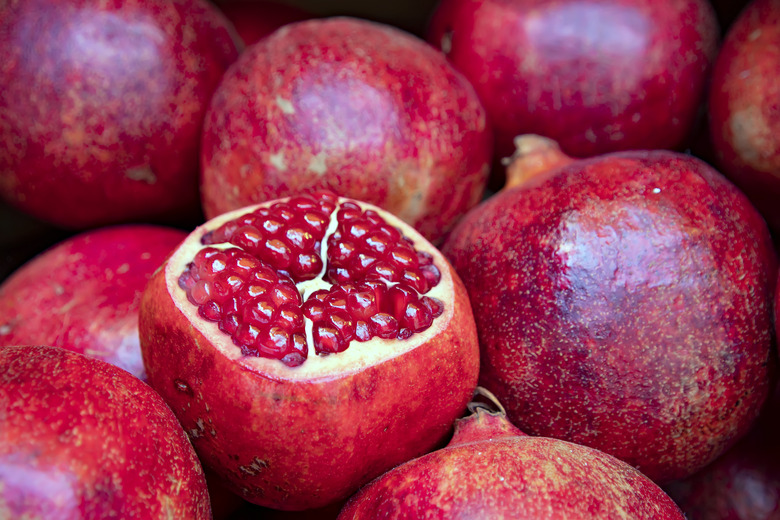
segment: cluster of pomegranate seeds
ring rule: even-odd
[[[308,350],[306,344],[301,295],[289,276],[277,272],[266,263],[237,248],[220,249],[208,247],[199,251],[179,279],[179,286],[186,291],[189,301],[198,307],[198,312],[204,319],[218,323],[219,329],[231,336],[235,344],[240,347],[243,354],[281,359],[288,366],[298,366],[307,358]]]
[[[273,268],[290,276],[296,283],[314,278],[321,272],[323,265],[319,252],[321,242],[327,230],[331,214],[336,206],[337,197],[328,191],[311,196],[300,196],[262,208],[224,224],[219,228],[206,234],[201,240],[204,245],[230,242],[269,264]]]
[[[204,235],[201,241],[206,246],[229,243],[237,247],[206,247],[198,252],[179,279],[179,284],[203,318],[216,323],[246,355],[280,359],[289,366],[298,366],[306,360],[308,353],[305,317],[311,321],[311,336],[315,353],[322,355],[344,351],[352,341],[367,341],[373,338],[406,339],[415,333],[426,330],[443,311],[442,303],[424,294],[440,282],[441,275],[430,254],[416,250],[412,242],[375,212],[348,201],[340,203],[331,192],[296,197],[241,216]],[[304,303],[298,284],[317,278],[324,271],[325,288],[314,290]],[[338,206],[336,229],[327,237],[331,216]],[[326,266],[321,258],[323,239],[326,243]]]

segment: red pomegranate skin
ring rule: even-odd
[[[188,222],[200,218],[198,189],[199,143],[206,106],[222,74],[239,53],[232,28],[214,6],[202,0],[10,0],[0,6],[0,55],[4,56],[0,80],[0,192],[0,198],[29,214],[62,228],[81,229],[132,221]]]
[[[708,106],[709,125],[716,165],[749,196],[774,230],[780,229],[780,105],[780,1],[759,0],[749,3],[728,31],[714,66]]]
[[[269,0],[225,0],[216,4],[222,12],[234,26],[240,38],[246,46],[252,45],[282,26],[291,23],[308,19],[313,16],[308,11],[296,6]]]
[[[528,434],[555,437],[597,448],[628,462],[659,483],[686,477],[713,460],[746,433],[768,395],[775,359],[772,303],[777,263],[766,224],[747,198],[723,176],[698,158],[674,152],[657,150],[614,153],[576,161],[496,194],[465,217],[442,247],[466,285],[477,323],[481,352],[480,384],[493,391],[506,407],[510,420]]]
[[[780,392],[777,387],[773,396],[750,432],[733,447],[709,465],[689,478],[669,483],[665,489],[684,511],[689,520],[770,520],[780,518],[780,448],[776,442],[780,433]]]
[[[152,274],[186,235],[181,229],[158,225],[129,224],[113,226],[82,232],[58,243],[21,266],[0,285],[0,347],[12,345],[48,345],[60,347],[103,360],[124,369],[142,379],[146,378],[138,335],[138,316],[141,293]]]
[[[423,518],[434,520],[486,519],[509,520],[520,518],[530,520],[555,518],[580,519],[623,519],[681,520],[685,518],[679,508],[655,483],[627,464],[598,450],[556,439],[530,436],[511,426],[504,416],[480,410],[474,415],[458,421],[453,439],[447,446],[397,467],[367,485],[349,500],[337,520],[371,520],[375,519],[412,520]]]
[[[0,347],[0,461],[0,518],[78,520],[102,520],[110,518],[179,519],[211,519],[209,499],[202,469],[189,440],[169,408],[151,388],[125,371],[105,362],[56,347],[40,346]]]
[[[232,209],[309,190],[326,188],[341,195],[372,203],[397,215],[434,242],[445,234],[454,222],[482,198],[492,155],[492,139],[485,112],[471,85],[434,49],[421,40],[392,26],[346,17],[336,17],[289,24],[245,51],[225,76],[213,98],[206,117],[203,139],[201,187],[203,209],[208,218]]]
[[[567,154],[581,158],[625,149],[682,148],[691,134],[701,108],[707,76],[717,50],[719,29],[713,8],[704,0],[619,0],[610,2],[578,0],[442,0],[435,9],[427,31],[428,42],[444,51],[455,67],[471,81],[485,105],[495,133],[497,154],[503,158],[513,154],[512,138],[529,132],[556,139]]]

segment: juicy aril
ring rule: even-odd
[[[203,470],[185,433],[163,400],[148,386],[125,371],[105,362],[56,347],[40,346],[0,347],[0,460],[0,517],[11,519],[103,520],[108,518],[179,519],[211,519],[211,512]]]
[[[475,326],[464,288],[440,253],[409,226],[374,206],[326,193],[315,193],[243,208],[214,218],[190,234],[152,278],[142,297],[139,324],[142,350],[150,384],[165,398],[184,426],[205,464],[231,483],[236,492],[251,502],[280,509],[318,508],[348,497],[362,484],[390,468],[428,450],[442,440],[471,397],[478,375],[478,350]]]
[[[686,143],[701,107],[706,79],[717,49],[718,23],[712,8],[706,0],[620,0],[611,2],[582,0],[442,0],[434,12],[426,38],[444,51],[455,67],[471,81],[485,105],[495,131],[497,151],[502,158],[512,154],[514,136],[526,133],[540,134],[558,140],[563,150],[574,156],[590,156],[613,151],[640,148],[680,148]]]
[[[306,189],[326,189],[383,207],[412,225],[427,238],[436,241],[464,213],[481,199],[491,159],[491,136],[483,108],[470,84],[434,49],[415,37],[389,26],[352,18],[334,18],[289,24],[245,51],[224,77],[207,112],[203,140],[201,189],[204,210],[207,217],[254,203],[289,196]]]
[[[766,224],[744,195],[714,169],[694,157],[664,150],[620,152],[577,161],[565,157],[553,142],[533,135],[518,139],[518,152],[507,173],[516,184],[486,201],[463,219],[442,248],[466,285],[477,322],[482,357],[481,382],[502,400],[512,421],[529,434],[555,437],[598,448],[630,463],[658,482],[687,476],[714,459],[747,431],[770,391],[770,378],[775,362],[772,303],[777,264]]]
[[[32,344],[58,346],[112,363],[143,379],[145,375],[138,336],[138,311],[142,292],[152,274],[186,235],[184,231],[168,227],[138,224],[129,224],[87,231],[64,240],[34,258],[18,269],[0,285],[0,346]]]
[[[188,221],[199,214],[198,194],[199,140],[207,103],[227,66],[235,60],[238,52],[229,23],[212,5],[202,0],[14,0],[0,3],[0,56],[4,56],[0,84],[0,198],[34,216],[64,228],[80,229],[112,223],[156,219]]]
[[[715,64],[708,106],[711,137],[716,161],[722,171],[741,187],[763,214],[773,229],[780,231],[780,117],[780,0],[759,0],[750,3],[729,30]]]
[[[510,520],[520,518],[528,520],[555,518],[580,519],[610,519],[681,520],[685,518],[673,501],[653,482],[631,466],[598,450],[556,439],[528,436],[509,422],[503,411],[495,412],[476,402],[472,414],[457,421],[454,436],[446,447],[396,467],[364,487],[348,501],[337,520],[446,518]]]

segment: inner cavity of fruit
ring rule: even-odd
[[[204,235],[201,240],[203,246],[179,277],[178,283],[204,319],[217,323],[221,331],[229,335],[244,355],[279,359],[288,366],[299,366],[312,352],[323,355],[345,351],[353,340],[363,342],[376,338],[404,340],[427,329],[443,311],[442,301],[424,295],[440,282],[440,272],[429,253],[415,249],[412,241],[373,210],[364,210],[356,203],[339,199],[330,192],[296,197],[261,208],[228,222]]]

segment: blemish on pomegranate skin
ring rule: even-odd
[[[269,161],[277,170],[282,171],[287,171],[287,166],[285,158],[283,152],[279,152],[269,156]]]
[[[263,471],[268,468],[268,462],[256,456],[249,465],[245,465],[239,466],[239,470],[249,476],[255,476]]]
[[[295,114],[295,109],[291,101],[285,99],[280,96],[276,96],[275,101],[276,105],[281,109],[283,113],[290,115]]]
[[[150,165],[146,165],[142,166],[134,167],[126,169],[125,176],[131,180],[141,182],[151,185],[157,183],[157,178]]]

